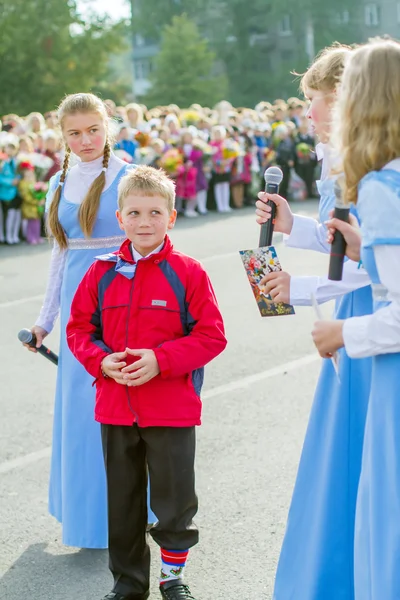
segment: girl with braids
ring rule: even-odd
[[[91,94],[80,93],[68,96],[61,103],[58,114],[66,149],[62,170],[51,178],[46,205],[48,229],[54,240],[48,283],[44,301],[38,320],[32,330],[36,334],[38,348],[51,331],[59,312],[61,321],[61,339],[56,392],[49,497],[49,511],[63,526],[62,540],[65,545],[86,548],[108,548],[106,489],[99,424],[94,421],[93,415],[95,395],[92,379],[74,357],[67,346],[65,330],[70,314],[70,306],[79,283],[97,255],[117,250],[125,238],[121,233],[115,215],[117,204],[117,190],[120,179],[130,167],[111,152],[106,108],[99,98]],[[69,165],[71,152],[79,159],[70,170]]]
[[[371,359],[353,360],[341,349],[338,378],[330,361],[325,361],[319,379],[312,407],[295,485],[275,581],[274,600],[354,600],[353,554],[357,492],[361,469],[365,425],[371,378]],[[270,209],[264,202],[271,199],[278,206],[275,229],[287,235],[288,246],[330,253],[325,223],[335,204],[334,186],[337,178],[335,174],[340,158],[332,152],[330,144],[332,112],[337,95],[336,91],[346,61],[353,51],[349,47],[336,45],[323,51],[302,78],[302,87],[305,95],[310,101],[309,117],[321,142],[317,148],[323,159],[321,179],[318,183],[320,196],[319,223],[313,218],[293,214],[286,200],[278,195],[260,194],[257,204],[258,223],[265,222],[270,216]],[[312,305],[312,295],[320,303],[336,299],[335,318],[342,319],[366,315],[372,312],[372,293],[369,275],[354,262],[346,261],[342,282],[333,282],[324,277],[294,277],[285,272],[268,274],[264,282],[275,301],[303,305]]]

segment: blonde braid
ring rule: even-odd
[[[62,188],[66,178],[69,167],[69,164],[71,151],[69,147],[66,148],[65,157],[63,163],[62,171],[59,182],[50,205],[48,214],[46,227],[49,237],[54,237],[60,248],[64,250],[68,248],[67,238],[64,230],[59,220],[58,214],[61,197]]]
[[[91,237],[95,225],[101,197],[106,181],[105,171],[108,167],[111,151],[111,146],[107,138],[104,149],[103,164],[103,169],[98,177],[93,182],[86,196],[81,205],[79,212],[79,221],[83,232],[86,238]]]

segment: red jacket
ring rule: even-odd
[[[159,426],[187,427],[201,424],[201,407],[200,392],[203,381],[203,367],[224,350],[226,343],[223,322],[209,278],[199,262],[174,250],[167,235],[161,251],[135,263],[132,257],[129,240],[125,241],[118,252],[99,257],[89,269],[78,288],[71,307],[71,315],[67,328],[67,342],[73,354],[96,380],[96,398],[95,419],[101,423],[119,425],[131,425],[136,421],[140,427]],[[112,379],[104,378],[101,373],[101,363],[106,354],[124,351],[126,347],[133,349],[153,349],[157,358],[161,374],[140,387],[130,387],[118,384]],[[139,359],[127,356],[128,365]]]

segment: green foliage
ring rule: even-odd
[[[205,105],[212,105],[223,98],[226,92],[226,78],[222,75],[214,74],[215,54],[209,49],[207,41],[201,38],[198,28],[186,15],[172,17],[172,23],[164,28],[161,43],[160,51],[155,60],[155,68],[151,76],[152,88],[145,100],[149,105],[176,103],[183,107],[187,107],[194,103],[199,103]]]
[[[343,43],[361,42],[362,0],[336,0],[330,3],[319,0],[164,0],[130,0],[136,7],[134,26],[137,31],[157,42],[163,27],[171,22],[174,17],[185,12],[198,26],[203,35],[209,40],[210,46],[216,52],[218,65],[226,72],[229,84],[227,99],[236,105],[253,105],[263,99],[272,100],[277,97],[289,96],[298,94],[298,81],[289,73],[293,70],[302,73],[311,61],[306,49],[306,26],[310,18],[313,24],[315,53],[337,40]],[[279,35],[279,23],[286,14],[291,17],[292,35],[287,37]],[[345,11],[349,11],[350,19],[348,23],[342,18]],[[174,89],[171,83],[167,97],[173,97],[169,92]]]
[[[0,0],[0,90],[0,114],[7,112],[15,112],[22,115],[34,110],[41,112],[55,108],[64,94],[95,89],[98,83],[107,80],[109,55],[124,49],[124,33],[127,27],[122,23],[113,24],[108,18],[92,17],[89,22],[83,22],[77,14],[75,0]]]

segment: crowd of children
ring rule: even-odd
[[[273,105],[263,101],[253,109],[235,108],[224,100],[211,110],[196,104],[185,110],[173,105],[149,109],[137,103],[118,108],[111,100],[106,101],[115,141],[114,153],[128,163],[142,164],[164,169],[176,183],[178,214],[191,218],[206,214],[210,210],[226,213],[252,203],[263,184],[262,176],[266,168],[275,164],[280,166],[284,174],[281,190],[283,195],[293,200],[302,200],[315,194],[316,159],[314,149],[314,138],[306,116],[307,104],[297,98],[291,98],[287,102],[277,99]],[[60,169],[64,156],[62,138],[55,111],[44,114],[32,113],[24,118],[11,114],[3,116],[0,122],[0,243],[18,244],[22,238],[31,244],[40,244],[45,234],[42,220],[44,199],[49,179]]]

